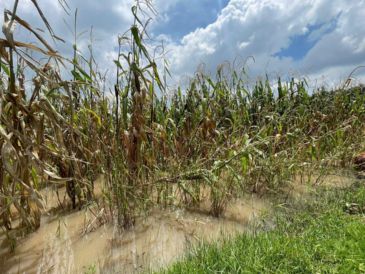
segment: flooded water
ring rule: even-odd
[[[88,270],[95,269],[97,273],[137,273],[144,270],[157,269],[179,259],[193,244],[199,241],[208,241],[217,239],[222,236],[232,235],[239,232],[247,231],[249,224],[261,211],[269,208],[268,203],[252,195],[244,199],[237,200],[230,203],[225,214],[222,218],[215,218],[203,213],[180,210],[169,211],[155,210],[149,217],[138,219],[133,230],[122,232],[117,231],[116,227],[111,225],[103,225],[94,230],[89,228],[95,218],[95,211],[92,215],[90,210],[80,211],[62,216],[44,216],[40,229],[19,241],[15,253],[9,253],[5,243],[5,235],[2,236],[3,243],[0,250],[0,273],[83,273]]]
[[[297,176],[289,185],[285,187],[285,191],[289,194],[294,198],[300,199],[305,194],[316,190],[316,187],[320,186],[332,188],[339,188],[348,187],[356,181],[356,176],[350,173],[346,174],[338,174],[334,173],[332,174],[328,174],[325,176],[311,175],[313,176]]]
[[[185,210],[162,210],[156,209],[147,217],[138,219],[135,226],[132,230],[121,232],[114,226],[110,224],[102,224],[103,211],[95,205],[85,210],[68,213],[67,215],[57,214],[55,210],[43,216],[40,229],[19,241],[14,253],[9,253],[9,247],[5,235],[0,235],[0,273],[86,273],[137,273],[148,270],[156,270],[177,260],[183,256],[189,248],[200,241],[208,241],[250,230],[261,212],[273,210],[269,201],[250,194],[244,198],[231,201],[228,205],[223,217],[215,218],[207,215],[208,205],[203,203],[200,209],[194,212]],[[340,187],[347,186],[353,182],[352,177],[333,175],[320,180],[315,177],[304,180],[295,180],[288,190],[294,196],[299,196],[309,191],[315,185],[326,185],[334,187]],[[64,194],[56,196],[52,190],[46,194],[48,208],[54,208],[62,198]]]

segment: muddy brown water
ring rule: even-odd
[[[202,212],[193,212],[180,209],[172,210],[160,210],[156,209],[147,217],[138,219],[134,228],[130,231],[120,232],[112,224],[97,225],[95,229],[88,229],[95,224],[96,210],[85,210],[69,213],[65,215],[46,214],[42,219],[41,228],[18,242],[15,252],[10,253],[5,234],[0,234],[0,273],[84,273],[88,270],[95,269],[96,273],[137,273],[148,270],[157,270],[179,259],[193,246],[200,241],[210,241],[250,230],[258,215],[264,211],[269,212],[273,208],[269,200],[250,195],[230,202],[223,217],[219,218],[212,217]],[[347,177],[331,176],[320,183],[335,186],[345,186],[354,181]],[[294,194],[301,195],[311,188],[311,184],[295,183],[290,190]],[[50,191],[49,206],[57,200]]]

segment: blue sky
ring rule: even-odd
[[[313,25],[309,25],[306,30],[304,34],[296,34],[290,37],[290,42],[287,47],[282,49],[278,52],[273,55],[281,58],[286,57],[292,58],[294,61],[299,61],[305,57],[306,55],[316,44],[323,36],[332,32],[336,29],[337,22],[339,17],[339,15],[331,19],[329,22]]]
[[[319,85],[339,85],[356,66],[365,65],[365,29],[362,22],[365,17],[365,0],[303,0],[299,1],[285,0],[152,0],[158,15],[154,16],[149,28],[152,40],[156,43],[164,42],[173,78],[169,82],[175,84],[193,74],[202,63],[206,71],[213,74],[219,64],[226,62],[245,65],[250,77],[254,82],[256,78],[267,74],[274,79],[278,76],[287,77],[305,77],[310,81]],[[118,35],[128,29],[132,22],[131,6],[135,0],[87,0],[68,0],[70,15],[65,14],[58,1],[52,0],[38,0],[56,33],[68,42],[54,45],[60,52],[69,56],[72,52],[73,35],[65,23],[72,25],[74,11],[78,7],[78,32],[87,31],[78,38],[79,50],[87,54],[89,39],[88,31],[93,25],[94,39],[93,45],[95,57],[100,69],[112,71],[117,54],[116,49]],[[45,28],[38,18],[30,0],[22,0],[19,4],[18,15],[37,27]],[[22,41],[35,41],[29,33],[15,30],[15,38]],[[360,70],[354,75],[357,82],[365,82],[365,70]],[[0,7],[12,8],[14,0],[0,0]],[[254,56],[254,61],[244,62],[250,56]]]
[[[173,39],[177,41],[181,39],[183,36],[188,34],[198,28],[203,28],[212,23],[216,20],[220,11],[228,4],[229,0],[198,0],[194,2],[190,1],[179,1],[170,9],[168,14],[169,18],[168,23],[164,23],[158,24],[153,30],[155,34],[168,34]]]

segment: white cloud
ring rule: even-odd
[[[155,8],[159,13],[163,13],[171,9],[178,3],[182,1],[183,0],[168,0],[170,1],[162,0],[154,0],[153,3]]]
[[[94,56],[101,70],[112,69],[115,67],[113,60],[117,58],[117,53],[115,48],[118,44],[117,39],[118,34],[123,34],[130,26],[133,22],[133,16],[131,12],[131,7],[135,1],[131,0],[122,1],[116,0],[89,0],[86,6],[84,0],[77,0],[67,1],[70,10],[68,16],[57,0],[42,0],[37,2],[53,29],[56,35],[65,40],[65,44],[58,42],[54,45],[49,37],[47,31],[39,33],[57,50],[66,58],[72,58],[73,50],[72,45],[74,42],[73,27],[74,29],[74,14],[77,8],[77,29],[78,37],[77,46],[80,51],[88,58],[90,39],[88,35],[93,25],[93,46]],[[18,3],[17,15],[28,22],[34,28],[46,29],[38,14],[34,4],[29,0],[23,0]],[[14,35],[16,40],[36,43],[36,38],[28,31],[19,26]],[[12,11],[14,0],[0,0],[1,6]],[[1,25],[3,21],[3,12],[1,9],[0,14]]]
[[[358,65],[365,64],[365,29],[362,22],[365,17],[365,0],[232,0],[220,12],[215,21],[208,25],[198,28],[177,40],[171,38],[169,31],[173,32],[171,21],[170,12],[179,7],[186,7],[186,1],[190,1],[194,8],[201,9],[202,17],[209,2],[194,2],[197,0],[154,0],[154,5],[160,15],[151,26],[151,33],[155,31],[154,27],[163,24],[171,24],[171,28],[163,28],[165,33],[156,33],[155,40],[164,40],[171,71],[176,80],[185,75],[191,75],[201,63],[205,64],[206,69],[214,73],[217,66],[226,61],[232,62],[237,58],[244,61],[249,56],[254,56],[255,64],[250,60],[248,64],[249,72],[252,78],[267,73],[274,78],[278,75],[285,76],[289,74],[302,75],[312,78],[324,79],[328,82],[336,82],[342,77],[346,77],[351,70]],[[113,59],[116,58],[117,35],[128,29],[133,19],[130,9],[135,0],[89,0],[86,6],[84,0],[67,1],[72,10],[70,16],[66,15],[56,0],[38,1],[54,29],[56,34],[68,41],[66,45],[59,44],[55,46],[63,53],[71,57],[73,37],[63,21],[67,21],[72,28],[73,12],[78,7],[78,32],[90,30],[92,24],[94,27],[94,54],[100,68],[113,68]],[[310,40],[317,43],[300,61],[287,57],[280,58],[274,54],[290,46],[292,36],[307,34]],[[30,0],[21,0],[19,4],[18,14],[37,27],[45,28],[38,16]],[[79,38],[79,47],[87,52],[88,40],[88,33]],[[14,2],[13,0],[0,0],[1,6],[11,9]],[[36,40],[29,34],[16,34],[19,40]],[[322,26],[309,34],[310,26]],[[357,74],[359,78],[365,75],[365,70],[359,70]],[[332,21],[337,18],[335,26]],[[0,21],[3,15],[0,10]]]
[[[210,71],[214,72],[217,65],[227,60],[232,61],[238,56],[254,56],[256,63],[249,66],[252,76],[270,73],[286,75],[295,71],[310,78],[321,77],[329,71],[328,75],[334,79],[346,76],[356,65],[365,64],[365,29],[362,24],[365,17],[365,0],[305,0],[301,1],[283,0],[231,0],[227,6],[221,12],[216,21],[204,28],[200,28],[188,34],[178,43],[169,43],[171,67],[174,75],[192,74],[200,63],[204,63]],[[324,25],[309,37],[317,41],[314,47],[306,54],[302,60],[275,57],[274,54],[289,46],[291,37],[309,32],[308,26]],[[338,16],[337,24],[332,31],[331,23]]]

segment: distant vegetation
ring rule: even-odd
[[[118,38],[119,54],[114,61],[116,67],[113,97],[108,96],[102,74],[98,71],[90,44],[90,56],[82,56],[75,41],[74,55],[70,60],[62,56],[52,48],[39,31],[16,15],[16,0],[14,11],[4,11],[7,19],[3,29],[6,39],[0,39],[1,70],[0,75],[0,140],[1,154],[0,177],[0,226],[8,230],[13,229],[13,218],[20,217],[20,226],[30,231],[39,228],[43,204],[41,190],[47,186],[66,187],[71,207],[80,208],[94,199],[94,182],[98,175],[104,174],[106,181],[101,204],[110,220],[116,220],[121,228],[127,229],[133,226],[136,217],[155,206],[168,207],[172,205],[194,207],[200,203],[202,189],[210,191],[211,214],[218,217],[223,213],[228,200],[248,192],[263,193],[278,189],[295,176],[309,174],[330,168],[349,167],[354,154],[364,148],[365,99],[364,89],[359,87],[309,91],[304,80],[278,81],[274,90],[268,79],[258,81],[252,89],[248,89],[243,70],[228,71],[221,67],[213,78],[198,72],[185,90],[178,89],[171,98],[166,96],[165,78],[170,75],[167,67],[158,67],[145,42],[145,25],[139,17],[140,5],[133,6],[134,23],[126,34]],[[17,41],[11,31],[13,22],[32,33],[39,44],[33,44]],[[42,12],[39,8],[39,14],[53,38],[57,39]],[[64,80],[60,71],[70,69],[73,80]]]

